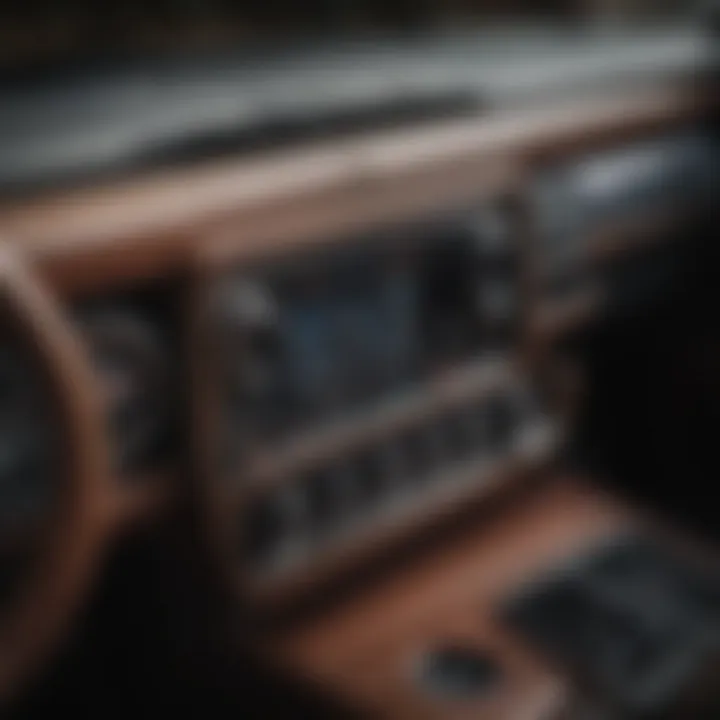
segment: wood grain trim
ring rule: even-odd
[[[555,720],[575,718],[580,708],[602,708],[603,699],[587,693],[571,668],[562,669],[533,651],[498,620],[498,609],[507,598],[515,596],[537,579],[588,549],[639,532],[714,568],[718,549],[695,541],[647,511],[602,491],[588,479],[556,473],[526,492],[522,501],[509,505],[486,522],[467,523],[423,555],[413,557],[392,575],[359,590],[320,614],[299,619],[294,626],[281,628],[270,638],[263,636],[256,650],[280,671],[311,685],[366,717],[434,720],[448,717],[484,720]],[[488,652],[506,673],[494,690],[473,700],[447,700],[427,693],[411,674],[412,661],[428,649],[450,643]],[[695,704],[707,698],[717,666],[712,660],[707,668],[698,668],[699,674],[679,704],[670,709],[668,717],[694,717]]]
[[[653,212],[617,220],[593,231],[587,242],[587,251],[586,264],[591,267],[600,267],[614,262],[624,256],[661,246],[669,241],[675,233],[694,223],[702,213],[702,209],[684,205],[669,203]]]
[[[454,408],[468,406],[493,392],[513,389],[520,379],[510,371],[510,362],[497,360],[472,363],[466,367],[460,366],[442,377],[420,384],[413,392],[400,397],[392,397],[386,404],[381,402],[370,410],[335,420],[330,425],[295,435],[285,444],[274,444],[269,450],[263,449],[249,456],[244,466],[242,483],[245,488],[262,490],[283,481],[290,474],[303,472],[341,455],[354,452],[365,447],[375,445],[416,427],[418,423],[429,424]]]
[[[319,143],[301,150],[272,153],[259,159],[226,161],[186,171],[177,171],[95,189],[80,190],[8,206],[0,212],[0,231],[18,239],[51,280],[61,287],[99,284],[179,270],[191,262],[192,249],[224,227],[235,238],[222,243],[230,254],[258,241],[254,237],[282,236],[287,244],[287,224],[296,224],[300,207],[314,221],[304,220],[305,233],[329,232],[339,224],[338,212],[347,226],[384,221],[394,214],[413,213],[418,202],[447,204],[480,193],[479,188],[491,181],[498,166],[516,168],[516,162],[578,146],[614,141],[702,116],[711,104],[711,93],[695,88],[670,84],[638,91],[623,91],[590,100],[484,115],[471,120],[449,121],[425,128],[396,130],[349,140]],[[339,201],[343,209],[323,220],[322,216]]]
[[[0,247],[0,291],[10,314],[9,321],[24,346],[37,355],[62,419],[67,466],[63,468],[64,490],[49,527],[44,528],[40,538],[41,556],[17,600],[3,617],[0,627],[0,704],[8,700],[38,667],[61,639],[92,577],[104,536],[109,526],[108,480],[110,466],[104,430],[105,424],[93,373],[87,363],[80,343],[54,301],[28,269],[27,264],[6,244]]]
[[[489,607],[512,587],[522,582],[537,569],[570,557],[584,546],[609,533],[625,532],[634,515],[622,502],[605,493],[585,478],[550,472],[490,518],[461,529],[457,535],[439,543],[421,558],[413,559],[386,582],[372,586],[325,611],[320,617],[303,619],[294,629],[285,629],[279,636],[276,651],[292,663],[312,660],[330,672],[342,656],[369,656],[374,646],[383,642],[382,638],[397,632],[394,628],[403,627],[406,633],[432,615],[436,606],[455,605],[472,596],[478,607]],[[369,636],[365,629],[369,622],[378,631]]]
[[[437,720],[448,718],[455,720],[560,720],[562,713],[571,703],[575,692],[571,683],[548,667],[530,651],[491,623],[469,604],[460,607],[446,608],[453,614],[429,618],[411,634],[389,638],[378,653],[340,667],[336,676],[329,682],[326,676],[302,675],[304,682],[311,684],[317,693],[332,695],[338,705],[350,708],[360,717],[408,720]],[[422,687],[418,669],[426,653],[449,646],[471,649],[489,656],[499,667],[503,675],[496,686],[476,697],[450,698]]]
[[[270,205],[246,216],[249,224],[240,226],[233,220],[217,224],[207,235],[206,244],[200,247],[199,259],[214,268],[278,256],[283,253],[309,249],[315,246],[344,242],[350,237],[392,225],[401,225],[455,211],[466,212],[470,207],[519,194],[524,178],[522,167],[514,155],[488,154],[480,158],[470,156],[398,173],[394,177],[367,179],[354,186],[339,186],[314,195],[302,194],[287,199],[279,206]]]
[[[312,684],[372,717],[433,719],[447,717],[501,719],[558,717],[570,695],[569,683],[524,648],[496,623],[496,605],[502,598],[518,590],[527,579],[595,543],[626,531],[635,522],[628,509],[579,478],[555,476],[524,493],[524,501],[514,503],[484,522],[477,522],[396,571],[392,577],[358,592],[316,618],[305,618],[294,627],[278,633],[274,640],[262,639],[261,651],[283,671]],[[470,704],[435,702],[413,683],[407,672],[407,660],[421,651],[442,642],[460,641],[491,652],[507,673],[506,681],[493,693]]]
[[[539,299],[528,321],[528,343],[535,353],[551,348],[564,336],[590,323],[593,319],[597,318],[602,310],[605,296],[600,287],[592,285],[567,297],[556,299]]]

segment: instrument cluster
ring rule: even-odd
[[[123,478],[131,478],[170,464],[178,446],[179,415],[182,410],[182,398],[179,391],[183,367],[178,359],[181,355],[178,313],[174,311],[175,294],[162,285],[159,290],[142,288],[134,292],[91,299],[77,304],[73,309],[74,321],[85,343],[89,357],[100,382],[109,438],[116,472]]]

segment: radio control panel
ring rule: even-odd
[[[209,335],[203,362],[212,364],[208,392],[211,397],[209,467],[217,481],[239,498],[236,506],[224,509],[238,546],[237,561],[261,588],[306,580],[317,570],[322,574],[373,547],[388,546],[382,538],[409,533],[441,514],[451,513],[503,487],[551,455],[561,433],[521,356],[525,295],[521,213],[513,204],[500,202],[332,243],[316,244],[297,252],[216,268],[205,287],[206,314],[201,325]]]
[[[340,249],[320,249],[231,271],[212,288],[212,319],[220,345],[222,382],[227,389],[227,422],[243,426],[243,435],[262,445],[310,426],[330,422],[368,408],[394,394],[401,393],[463,363],[500,352],[511,344],[518,325],[521,304],[518,254],[511,231],[501,220],[470,213],[444,221],[437,221],[343,244]]]

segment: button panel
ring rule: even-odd
[[[256,488],[244,512],[262,536],[262,542],[252,541],[247,545],[246,559],[258,570],[276,570],[294,560],[320,555],[338,541],[368,530],[380,522],[390,522],[409,508],[434,503],[440,495],[468,482],[481,488],[498,466],[522,457],[527,448],[527,440],[551,426],[528,389],[519,385],[496,390],[470,401],[461,402],[412,423],[396,432],[368,443],[350,453],[343,452],[322,461],[315,466]],[[550,444],[552,433],[546,433],[542,443]]]

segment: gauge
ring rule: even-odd
[[[152,320],[132,309],[109,307],[83,314],[80,319],[81,326],[89,339],[90,349],[104,391],[108,420],[114,443],[116,463],[124,469],[143,463],[156,454],[166,440],[170,421],[171,407],[169,375],[170,367],[161,332]]]

